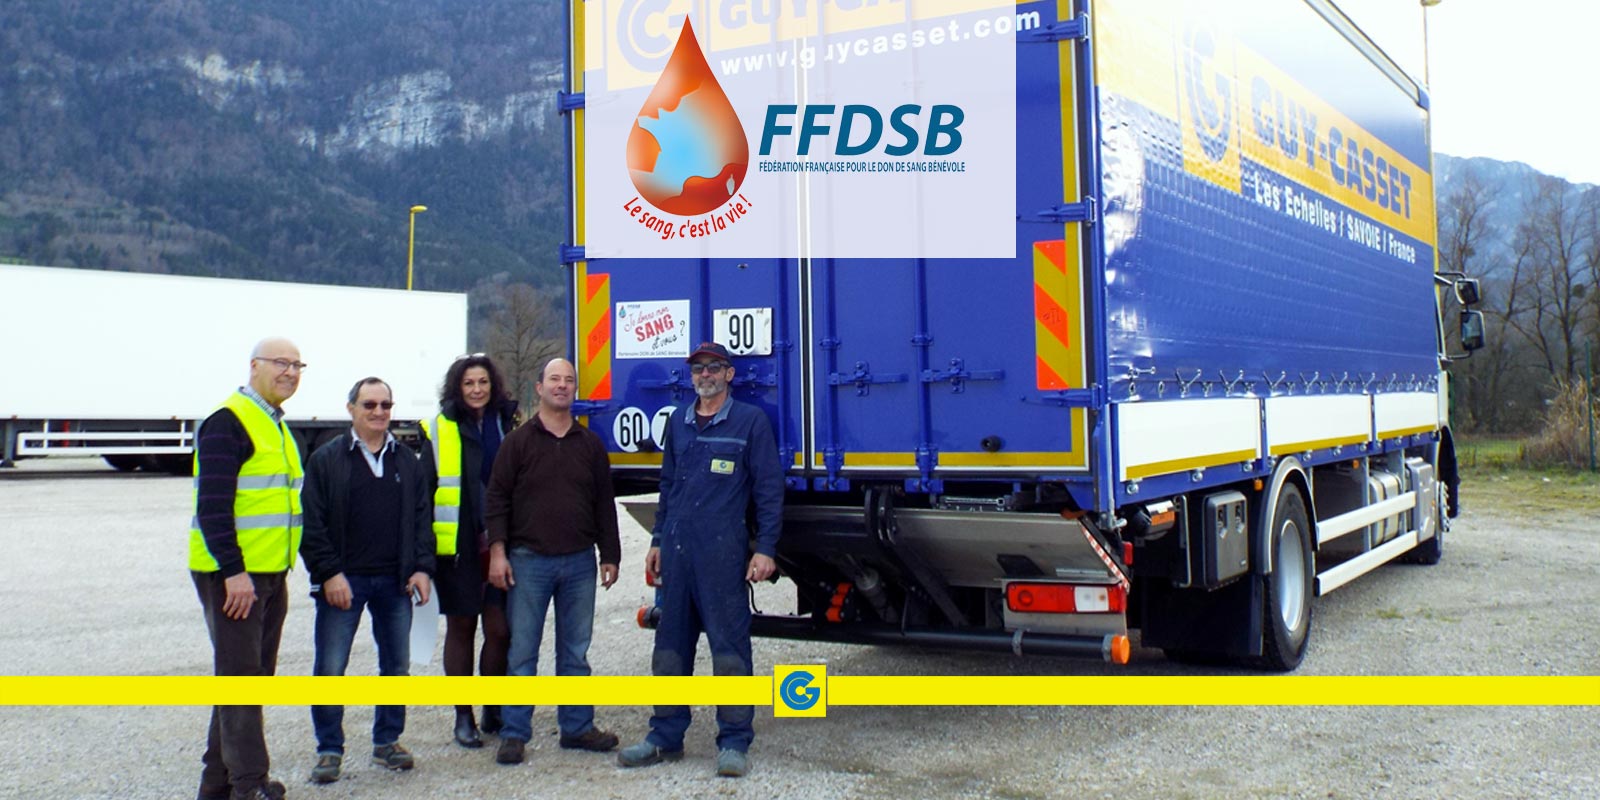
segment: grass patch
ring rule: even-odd
[[[1481,438],[1473,436],[1463,436],[1456,442],[1458,464],[1465,469],[1481,467],[1498,468],[1520,465],[1524,458],[1524,444],[1522,439],[1514,437],[1492,438]]]
[[[1464,509],[1490,511],[1501,513],[1548,513],[1559,509],[1564,517],[1575,518],[1600,513],[1600,473],[1582,472],[1554,469],[1533,469],[1517,466],[1462,466],[1461,502]]]
[[[1399,620],[1404,619],[1404,616],[1397,607],[1391,607],[1382,609],[1378,609],[1375,613],[1378,618],[1388,620]]]

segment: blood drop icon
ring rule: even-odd
[[[632,182],[643,198],[661,211],[680,216],[694,216],[709,213],[726,203],[742,184],[748,167],[749,149],[745,131],[728,97],[716,79],[697,42],[689,21],[685,19],[669,61],[640,111],[630,131],[626,147],[627,163]]]

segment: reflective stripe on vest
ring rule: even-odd
[[[273,421],[266,411],[242,393],[236,392],[221,404],[236,415],[251,440],[253,453],[239,468],[233,509],[235,533],[247,572],[281,572],[292,568],[302,533],[301,489],[304,475],[298,447],[286,423]],[[191,519],[189,568],[194,571],[215,572],[220,566],[207,548],[196,517]],[[195,456],[196,474],[199,470],[198,442]],[[196,506],[198,502],[198,479],[196,485]]]
[[[432,448],[438,482],[434,495],[432,528],[436,539],[436,553],[442,556],[454,556],[457,552],[461,498],[462,452],[459,425],[454,421],[439,413],[432,421],[422,420],[421,425],[433,444]]]

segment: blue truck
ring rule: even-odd
[[[793,613],[756,614],[756,635],[860,643],[901,643],[1128,660],[1130,635],[1178,660],[1232,660],[1274,670],[1294,670],[1306,652],[1314,599],[1396,559],[1436,564],[1457,505],[1458,479],[1448,412],[1448,362],[1482,342],[1475,281],[1438,272],[1427,94],[1328,0],[1071,0],[1016,4],[1016,257],[1007,259],[586,258],[582,219],[584,26],[575,16],[564,109],[572,142],[569,318],[583,414],[608,444],[618,485],[649,492],[659,466],[662,423],[696,395],[682,358],[650,357],[621,335],[622,319],[653,336],[720,341],[736,354],[735,397],[769,413],[788,482],[779,567],[797,591]],[[1446,337],[1446,309],[1458,309],[1461,331]],[[648,528],[653,503],[629,506]]]

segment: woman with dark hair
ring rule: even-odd
[[[435,467],[434,531],[438,546],[436,589],[447,626],[442,661],[447,676],[472,676],[478,618],[482,616],[484,641],[477,665],[480,675],[505,676],[510,635],[505,609],[506,593],[487,583],[487,542],[484,521],[484,493],[500,443],[515,425],[516,402],[511,399],[502,373],[486,354],[475,353],[457,358],[448,370],[440,394],[440,414],[423,422],[423,456]],[[471,706],[457,706],[454,734],[457,744],[469,748],[483,747]],[[484,706],[481,731],[493,734],[501,729],[500,707]]]

